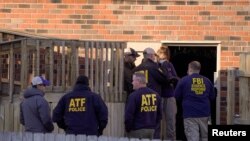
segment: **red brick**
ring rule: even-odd
[[[239,67],[240,66],[240,62],[238,61],[234,61],[232,65],[234,66],[232,67]]]
[[[135,36],[130,36],[129,40],[131,41],[135,41],[142,40],[142,36],[140,35],[133,35]]]
[[[184,7],[176,6],[170,6],[169,5],[168,10],[182,10],[180,9]]]
[[[228,61],[229,59],[230,58],[226,56],[222,56],[220,59],[222,60],[220,61]]]
[[[98,33],[102,35],[106,34],[110,34],[110,31],[104,30],[98,30]]]
[[[234,62],[230,61],[231,62],[221,62],[221,67],[234,67]]]
[[[18,28],[23,29],[31,28],[33,27],[29,24],[20,24],[19,23]]]
[[[182,19],[180,20],[188,20],[186,21],[194,20],[194,16],[190,16],[187,15],[179,17]]]
[[[106,9],[106,5],[94,5],[94,9]],[[100,1],[102,2],[103,0]]]
[[[231,51],[222,51],[221,54],[221,56],[233,56],[233,52]]]

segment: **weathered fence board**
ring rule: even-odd
[[[158,140],[152,139],[154,140],[146,139],[129,138],[123,137],[117,137],[99,136],[100,137],[95,136],[77,135],[56,134],[50,133],[42,134],[44,133],[37,133],[19,132],[0,132],[0,141],[160,141],[162,140]]]
[[[240,54],[240,66],[238,71],[231,69],[228,70],[227,87],[227,113],[227,123],[230,124],[234,123],[235,124],[250,124],[250,101],[250,52],[245,52]],[[233,121],[233,117],[235,114],[235,107],[236,102],[238,104],[239,102],[239,113],[240,117],[234,119]],[[235,91],[235,86],[237,86],[237,82],[235,78],[239,78],[239,101],[236,101],[238,95],[236,95]]]
[[[2,136],[2,140],[0,141],[11,141],[11,136],[12,136],[11,132],[6,132],[1,135]]]
[[[227,74],[227,87],[228,85],[227,90],[227,124],[233,124],[233,118],[235,114],[235,81],[236,75],[235,71],[237,71],[233,68],[229,68],[231,69],[228,69]]]
[[[21,127],[19,126],[21,126],[19,118],[20,114],[20,108],[17,107],[19,107],[19,103],[15,103],[13,104],[14,108],[13,106],[14,112],[14,116],[13,118],[14,122],[13,120],[14,124],[14,130],[12,131],[16,132],[21,131]]]
[[[124,114],[125,104],[123,103],[106,103],[108,108],[109,113],[108,116],[108,124],[103,133],[105,135],[109,136],[120,137],[124,136],[125,131],[124,130]],[[19,116],[20,108],[19,106],[20,102],[15,102],[17,103],[8,103],[4,105],[0,105],[0,131],[11,131],[20,132],[24,131],[24,127],[20,124]],[[53,133],[63,133],[65,132],[61,129],[54,123],[55,128],[54,129]],[[57,103],[57,102],[54,101],[49,103],[52,110],[51,109],[51,114]],[[48,101],[50,101],[50,97],[46,97]],[[59,96],[58,99],[60,98]]]
[[[83,135],[77,135],[76,137],[76,141],[87,141],[87,136]]]
[[[44,140],[47,141],[55,141],[55,134],[45,134]]]
[[[4,111],[4,106],[0,106],[0,131],[4,131],[4,114],[5,116]]]
[[[45,138],[43,133],[35,133],[37,134],[33,134],[33,137],[34,141],[44,141],[44,137]]]
[[[22,133],[18,132],[12,132],[11,135],[11,140],[14,141],[23,141],[22,138]]]
[[[13,94],[18,94],[28,87],[33,76],[37,75],[41,75],[50,80],[51,84],[46,90],[49,92],[64,92],[70,89],[74,85],[76,78],[79,74],[84,74],[90,77],[90,86],[92,90],[98,93],[103,97],[105,101],[114,102],[121,102],[125,100],[123,94],[123,51],[126,46],[125,42],[86,41],[69,41],[61,40],[39,39],[24,39],[11,42],[6,42],[0,43],[1,53],[1,59],[5,59],[9,61],[1,61],[0,65],[1,69],[5,65],[5,71],[0,72],[1,79],[0,84],[1,92],[6,91],[11,103],[13,99]],[[7,85],[6,90],[2,90],[2,84],[4,80]]]
[[[239,87],[240,96],[239,100],[240,98],[239,104],[240,102],[239,108],[240,112],[239,110],[241,120],[245,122],[244,123],[250,124],[250,54],[249,52],[247,53],[242,53],[240,56],[240,74],[239,83],[240,89]]]
[[[33,134],[28,132],[23,132],[23,141],[33,141]],[[49,140],[48,139],[48,141],[49,141]]]

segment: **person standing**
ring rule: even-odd
[[[133,70],[136,66],[135,65],[136,58],[140,56],[134,49],[130,48],[126,48],[124,52],[124,90],[126,93],[127,94],[126,99],[127,99],[129,94],[133,92],[133,88],[132,81]]]
[[[209,79],[199,74],[201,68],[201,64],[197,61],[193,61],[188,64],[188,75],[182,78],[178,83],[175,90],[175,96],[176,100],[178,100],[182,101],[183,114],[185,135],[186,135],[188,141],[192,141],[207,140],[208,128],[208,122],[210,115],[210,101],[214,100],[215,98],[215,94],[213,85]]]
[[[155,91],[160,95],[161,94],[162,86],[165,83],[169,83],[169,82],[166,75],[165,75],[157,62],[156,54],[154,50],[153,49],[149,47],[150,48],[146,48],[143,52],[144,57],[142,63],[133,70],[133,72],[143,72],[145,75],[147,86]]]
[[[128,132],[128,137],[133,138],[140,138],[140,139],[144,138],[153,139],[154,135],[154,130],[159,122],[160,122],[162,114],[161,111],[162,111],[161,106],[161,99],[158,93],[154,91],[146,86],[146,79],[144,74],[138,72],[133,74],[133,88],[135,91],[129,95],[128,100],[126,104],[125,111],[125,127],[127,134]]]
[[[42,76],[37,76],[32,79],[31,85],[32,83],[32,87],[25,90],[24,94],[24,98],[20,105],[20,123],[25,126],[25,131],[28,132],[37,132],[46,133],[51,132],[55,129],[54,128],[51,118],[50,112],[50,108],[48,103],[44,97],[45,86],[49,86],[49,81],[44,79]]]
[[[157,61],[156,54],[154,50],[152,48],[148,47],[149,48],[145,48],[143,52],[144,57],[142,62],[139,66],[134,69],[134,72],[143,72],[145,75],[147,86],[148,87],[155,91],[160,95],[161,95],[162,91],[162,86],[168,84],[169,82],[168,78],[160,67],[158,63],[156,63]],[[156,139],[160,139],[160,133],[161,131],[160,122],[159,122],[156,127],[154,135],[155,140]]]
[[[63,96],[59,101],[53,112],[53,121],[57,123],[58,127],[64,129],[64,131],[68,134],[75,134],[96,135],[98,136],[102,135],[103,131],[105,128],[108,122],[108,110],[106,105],[102,99],[99,95],[91,91],[89,87],[89,82],[88,77],[81,75],[77,77],[77,79],[74,87],[72,91]]]
[[[174,87],[176,84],[178,80],[178,78],[175,69],[173,65],[169,60],[170,55],[169,50],[167,47],[161,46],[157,52],[158,59],[162,69],[165,70],[162,72],[166,73],[166,75],[170,81],[172,83],[168,83],[162,86],[162,91],[161,95],[163,103],[163,114],[165,115],[166,127],[166,131],[165,136],[167,140],[176,140],[176,116],[177,110],[176,101],[174,95]]]

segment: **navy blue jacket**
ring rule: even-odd
[[[162,117],[161,101],[161,97],[156,92],[149,88],[146,87],[138,89],[129,95],[125,110],[125,128],[128,133],[132,130],[145,129],[155,129],[157,123],[159,123]]]
[[[165,61],[161,63],[161,67],[163,71],[170,81],[171,79],[174,80],[174,78],[177,82],[177,74],[174,67],[172,63],[165,60]],[[164,86],[163,84],[161,96],[162,97],[166,98],[165,97],[169,98],[170,97],[174,97],[174,87],[173,85],[175,84],[165,84]]]
[[[59,127],[65,130],[66,133],[71,134],[75,134],[96,135],[101,135],[103,130],[106,126],[108,121],[108,110],[106,105],[100,96],[90,91],[90,89],[88,86],[80,84],[76,84],[72,92],[70,92],[63,96],[59,101],[53,112],[53,121],[56,122]]]
[[[210,80],[207,78],[197,73],[194,73],[194,74],[183,77],[178,83],[175,90],[175,96],[176,100],[182,101],[183,115],[184,118],[193,118],[206,117],[210,116],[210,99],[211,101],[215,99],[215,95],[214,88]]]
[[[133,70],[134,72],[143,71],[147,80],[147,87],[151,88],[152,89],[157,92],[157,93],[161,95],[162,85],[165,85],[169,83],[168,78],[165,74],[167,73],[163,73],[163,71],[158,64],[149,59],[145,59],[140,65]]]

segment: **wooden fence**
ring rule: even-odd
[[[241,124],[250,124],[250,52],[246,53],[242,53],[240,56],[240,60],[239,77],[239,92],[240,96],[239,101],[239,109],[240,119]]]
[[[73,86],[78,75],[83,74],[90,78],[90,86],[92,90],[100,94],[106,102],[119,102],[124,101],[123,88],[123,51],[126,46],[125,42],[92,41],[82,41],[66,40],[50,39],[27,38],[23,39],[17,39],[10,41],[0,42],[0,94],[3,95],[9,96],[11,102],[13,102],[13,94],[19,94],[28,87],[33,76],[37,75],[41,75],[50,80],[51,84],[46,90],[47,92],[54,93],[66,92]]]
[[[233,123],[242,124],[250,124],[250,75],[250,54],[249,52],[247,53],[241,53],[240,56],[240,68],[238,69],[232,68],[228,69],[228,78],[227,76],[228,81],[227,88],[228,88],[227,93],[227,124],[235,124]],[[235,86],[237,85],[237,79],[238,77],[239,89],[239,95],[236,95],[236,90]],[[239,106],[239,110],[238,113],[235,112],[235,106]],[[235,120],[235,114],[240,114],[239,115],[239,117]],[[236,99],[240,99],[237,102]],[[236,105],[237,104],[238,104],[240,105]]]
[[[22,132],[24,131],[24,127],[20,124],[19,117],[19,110],[20,112],[19,103],[17,102],[15,103],[7,103],[3,105],[0,105],[0,131],[9,132]],[[109,109],[108,120],[108,124],[103,133],[104,135],[108,136],[119,137],[123,137],[125,132],[124,129],[124,110],[125,106],[124,103],[107,103],[108,111]],[[63,130],[58,128],[56,124],[54,124],[55,128],[53,132],[54,133],[64,133],[64,131]],[[51,110],[52,109],[56,106],[56,103],[50,103]]]
[[[0,132],[0,141],[161,141],[159,140],[153,139],[155,140],[143,139],[130,138],[120,137],[110,137],[104,136],[96,137],[98,136],[94,136],[76,135],[78,136],[73,135],[59,134],[49,134],[35,133],[19,132]]]

